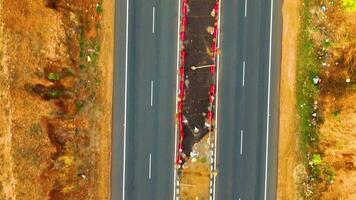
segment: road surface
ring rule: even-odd
[[[279,82],[279,76],[281,32],[281,0],[274,0],[272,10],[271,6],[272,0],[223,0],[222,4],[221,39],[221,65],[219,91],[218,132],[217,165],[218,174],[216,182],[216,200],[261,200],[265,199],[272,200],[276,199],[277,153]],[[271,24],[271,11],[273,11],[273,16]],[[272,23],[272,38],[270,33]],[[267,145],[267,133],[268,135],[268,148]]]
[[[172,199],[173,193],[174,139],[176,73],[177,9],[178,1],[172,0],[117,0],[116,5],[115,73],[114,84],[113,129],[112,180],[112,200],[163,200]]]

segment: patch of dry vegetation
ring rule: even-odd
[[[197,143],[193,147],[192,152],[189,159],[184,163],[183,168],[180,172],[181,173],[180,178],[180,186],[179,184],[180,192],[180,199],[184,200],[203,199],[209,199],[209,195],[210,177],[211,173],[210,168],[210,154],[209,147],[210,145],[208,141],[209,133]]]
[[[1,8],[1,23],[3,24],[0,53],[1,53],[0,92],[1,120],[7,122],[0,125],[0,147],[1,163],[7,163],[2,168],[0,175],[0,197],[7,199],[42,199],[76,199],[108,199],[107,189],[98,191],[100,179],[108,178],[109,168],[109,153],[110,145],[107,141],[111,132],[108,128],[111,118],[103,112],[111,112],[110,101],[106,98],[111,95],[111,90],[105,91],[102,86],[110,86],[111,81],[110,77],[102,77],[102,71],[108,72],[111,65],[105,66],[99,66],[100,37],[98,30],[102,10],[98,11],[98,6],[102,4],[97,0],[85,0],[75,1],[59,0],[43,1],[25,0],[21,1],[3,0]],[[102,167],[103,162],[108,169]],[[106,142],[102,143],[104,137]]]
[[[356,134],[355,118],[356,108],[356,92],[355,88],[356,78],[356,18],[355,13],[346,12],[340,2],[325,0],[304,0],[302,11],[302,24],[303,28],[300,35],[297,87],[298,109],[302,148],[306,156],[305,166],[308,174],[302,188],[304,199],[355,199],[355,189],[356,161]]]

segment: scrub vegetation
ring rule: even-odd
[[[356,194],[353,186],[356,184],[356,155],[355,151],[356,145],[352,141],[356,141],[356,92],[354,88],[356,77],[356,29],[355,0],[345,0],[341,2],[328,0],[304,0],[301,9],[301,23],[297,59],[296,94],[297,99],[298,127],[300,138],[299,146],[304,155],[304,169],[307,175],[302,183],[300,194],[304,199],[355,199]]]
[[[100,60],[102,37],[101,21],[104,10],[103,2],[99,0],[45,0],[41,1],[29,0],[16,1],[10,0],[0,0],[0,61],[1,65],[0,80],[0,105],[1,115],[0,135],[0,199],[13,200],[41,199],[58,200],[74,200],[107,199],[109,189],[102,189],[108,180],[110,147],[101,144],[109,138],[111,133],[106,127],[110,124],[111,108],[106,100],[107,92],[111,97],[111,90],[105,91],[106,83],[111,82],[110,77],[103,76],[103,72],[109,71],[110,65],[102,65]]]

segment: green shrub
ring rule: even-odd
[[[58,81],[60,78],[60,74],[55,72],[52,72],[48,74],[48,79],[52,81]]]
[[[346,11],[351,11],[349,12],[356,11],[356,0],[342,0],[342,5]]]

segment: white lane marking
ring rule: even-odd
[[[175,104],[175,116],[178,112],[177,104],[178,90],[178,82],[179,74],[178,76],[179,68],[179,56],[180,44],[179,33],[178,33],[180,30],[180,24],[181,12],[180,14],[181,8],[181,0],[178,0],[178,6],[177,29],[177,39],[176,65],[176,85]],[[173,173],[173,188],[174,186],[173,193],[173,200],[176,200],[176,195],[179,194],[179,190],[177,187],[177,179],[176,166],[177,154],[178,134],[178,126],[176,122],[175,124],[175,128],[174,132],[175,136],[174,150]],[[173,119],[176,120],[176,118]]]
[[[238,200],[241,200],[241,198],[238,198]]]
[[[155,8],[153,5],[152,12],[152,33],[156,32],[155,31]]]
[[[214,166],[214,170],[218,171],[217,166],[217,149],[218,151],[217,144],[217,132],[219,124],[218,122],[219,118],[218,119],[219,103],[219,82],[220,74],[219,76],[220,66],[220,56],[218,53],[217,58],[216,67],[217,71],[216,78],[216,94],[215,113],[216,117],[215,125],[216,123],[214,134],[214,139],[215,137],[214,144],[214,150],[215,148],[214,155],[214,160],[215,158]],[[218,22],[218,29],[219,31],[217,41],[217,47],[220,48],[220,42],[221,36],[220,38],[221,20],[221,16],[222,18],[221,11],[222,8],[221,3],[222,5],[221,1],[219,1]],[[213,182],[214,180],[213,187],[213,200],[217,199],[216,198],[216,177],[214,177]]]
[[[269,126],[270,108],[270,101],[271,79],[271,67],[272,45],[272,38],[273,20],[273,0],[271,0],[271,4],[270,27],[270,32],[269,55],[269,60],[268,79],[268,93],[267,112],[267,117],[266,124],[267,122],[266,129],[266,154],[265,173],[265,177],[264,196],[264,200],[267,200],[267,188],[268,170],[268,158],[269,152],[268,154],[269,142]]]
[[[129,33],[128,35],[129,29],[129,0],[127,0],[126,4],[126,31],[125,35],[126,33],[125,49],[126,54],[125,57],[125,89],[124,108],[124,139],[123,165],[123,175],[122,194],[122,199],[125,200],[125,190],[126,166],[126,136],[127,128],[126,124],[127,120],[127,93],[128,87],[127,89],[128,75],[128,43]]]
[[[243,77],[242,84],[244,87],[245,83],[245,61],[243,61]]]
[[[149,179],[151,179],[152,171],[152,166],[151,168],[152,163],[151,165],[152,157],[150,152],[149,157]]]
[[[245,10],[244,15],[246,18],[247,14],[247,1],[249,0],[245,0]]]
[[[153,94],[154,90],[153,92],[154,88],[153,85],[154,87],[154,83],[152,79],[151,81],[151,91],[150,100],[150,104],[151,108],[153,105],[153,95],[154,93]]]
[[[240,132],[240,155],[242,155],[243,149],[243,135],[244,133],[242,129]]]

